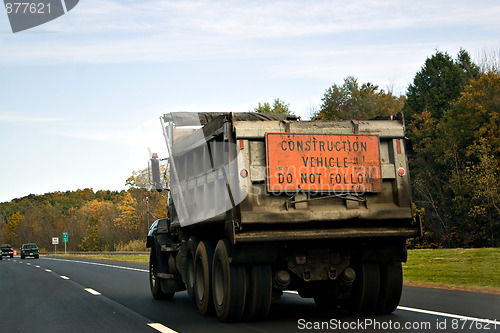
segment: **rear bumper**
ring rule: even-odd
[[[348,228],[326,229],[310,229],[288,230],[269,230],[247,231],[240,231],[234,234],[234,238],[235,242],[260,242],[272,241],[315,240],[336,239],[359,238],[390,237],[410,238],[419,236],[420,233],[417,227],[385,228],[387,227],[377,228]]]

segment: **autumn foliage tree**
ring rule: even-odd
[[[438,129],[438,137],[441,141],[439,147],[439,156],[444,166],[448,171],[446,184],[443,188],[450,199],[448,203],[451,215],[454,221],[453,228],[455,241],[470,246],[483,246],[500,245],[500,181],[500,75],[491,72],[483,75],[477,80],[470,81],[456,101],[452,102],[450,108],[446,112]]]
[[[498,138],[500,131],[500,83],[498,73],[481,73],[478,66],[472,63],[467,53],[461,49],[455,62],[446,54],[438,52],[427,60],[408,89],[408,99],[404,109],[408,123],[407,128],[408,135],[412,140],[414,149],[410,156],[410,163],[415,203],[425,211],[426,228],[432,233],[436,240],[446,246],[463,246],[467,247],[488,246],[498,246],[500,234],[498,204],[499,188],[498,183],[500,142]]]

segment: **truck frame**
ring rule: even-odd
[[[296,290],[300,296],[313,298],[318,306],[356,314],[389,313],[395,310],[399,302],[403,283],[401,262],[407,262],[406,239],[421,235],[420,220],[413,215],[403,114],[370,120],[320,121],[302,121],[294,116],[278,114],[239,113],[179,113],[166,114],[160,118],[168,150],[167,166],[169,182],[168,217],[154,222],[148,232],[147,245],[150,249],[150,288],[155,299],[171,299],[176,292],[185,290],[204,316],[214,311],[221,321],[262,320],[268,315],[272,300],[278,299],[284,290]],[[159,192],[164,189],[159,170],[160,161],[154,154],[150,161],[153,183]]]

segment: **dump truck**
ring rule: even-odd
[[[164,190],[168,179],[167,218],[159,219],[152,224],[147,237],[147,246],[151,248],[149,270],[151,294],[156,299],[171,299],[176,292],[185,290],[203,316],[214,312],[221,321],[262,320],[268,315],[272,302],[278,300],[284,291],[296,291],[301,297],[313,298],[318,307],[355,314],[390,313],[396,309],[402,292],[402,263],[407,260],[406,239],[421,235],[420,220],[413,215],[407,155],[409,145],[404,133],[403,114],[369,120],[303,121],[298,117],[281,114],[239,113],[199,113],[173,112],[160,117],[169,156],[161,160],[154,154],[150,160],[151,182],[158,191]],[[160,163],[165,163],[167,171],[163,178],[160,174]]]

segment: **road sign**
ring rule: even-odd
[[[380,192],[382,187],[379,140],[378,135],[367,135],[286,133],[266,133],[265,137],[267,162],[267,189],[271,192],[293,192],[304,191],[338,193],[356,192],[354,193]]]
[[[66,243],[68,242],[68,233],[63,233],[63,242]]]
[[[53,237],[52,240],[52,244],[55,245],[59,244],[59,238],[57,237]]]

